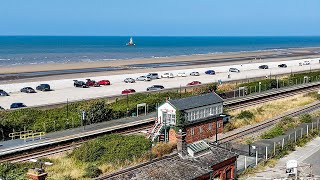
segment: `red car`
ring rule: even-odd
[[[133,89],[126,89],[122,91],[122,94],[125,94],[133,93],[137,92]]]
[[[108,80],[101,80],[97,83],[100,85],[110,85],[110,81]]]
[[[197,81],[193,81],[187,84],[189,86],[198,85],[202,83],[198,81]]]
[[[98,87],[101,85],[95,81],[90,79],[85,79],[87,80],[86,85],[89,86]]]

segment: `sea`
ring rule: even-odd
[[[0,36],[0,66],[9,66],[29,64],[63,63],[78,62],[89,62],[100,61],[123,60],[138,58],[156,58],[174,56],[184,56],[198,54],[212,54],[228,52],[262,51],[276,49],[315,47],[320,47],[320,36],[312,37],[310,36],[304,37],[238,37],[147,37],[140,36],[136,37],[132,37],[136,46],[125,46],[131,37],[120,36],[122,37],[111,36]]]

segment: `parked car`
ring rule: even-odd
[[[128,83],[135,83],[135,80],[132,78],[127,78],[123,80],[125,81],[123,82]]]
[[[259,69],[268,69],[268,65],[261,65],[260,64]]]
[[[35,90],[46,91],[50,91],[51,89],[49,84],[41,84],[35,88],[37,89]]]
[[[146,76],[149,77],[152,79],[159,79],[159,77],[158,73],[150,73]]]
[[[0,96],[9,96],[9,94],[5,91],[0,89]]]
[[[28,107],[24,104],[22,103],[17,102],[19,103],[13,103],[10,105],[10,109],[20,108],[24,107]]]
[[[25,87],[21,89],[20,92],[29,93],[36,93],[36,91],[31,87]]]
[[[208,70],[204,72],[206,73],[204,74],[215,75],[215,71],[213,70]]]
[[[109,80],[101,80],[97,82],[99,83],[97,84],[102,85],[110,85],[111,84]]]
[[[197,81],[193,81],[187,84],[189,86],[198,85],[202,83],[198,81]]]
[[[147,88],[147,91],[159,90],[164,89],[164,86],[160,85],[154,85],[152,86]]]
[[[310,61],[305,61],[304,60],[303,65],[310,65]]]
[[[100,84],[99,83],[95,81],[90,79],[85,79],[87,80],[86,84],[89,86],[98,87],[100,87]]]
[[[241,71],[239,69],[235,68],[229,68],[229,72],[235,72],[239,73]]]
[[[198,72],[191,72],[190,75],[193,76],[200,76],[200,73]]]
[[[281,68],[287,68],[287,65],[285,64],[279,64],[278,67]]]
[[[174,78],[174,75],[171,73],[163,73],[165,74],[161,75],[161,78]]]
[[[74,80],[74,87],[88,88],[89,86],[83,81]]]
[[[147,76],[141,76],[135,79],[138,81],[151,81],[151,77]]]
[[[0,106],[0,110],[6,110],[1,106]]]
[[[127,94],[133,93],[137,92],[133,89],[126,89],[124,90],[123,90],[121,94]]]
[[[186,77],[187,75],[183,72],[179,72],[177,75],[177,77]]]

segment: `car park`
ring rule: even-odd
[[[21,89],[20,92],[29,93],[36,93],[36,91],[31,87],[25,87]]]
[[[204,72],[206,73],[205,74],[211,75],[215,75],[215,71],[213,70],[208,70]]]
[[[121,94],[127,94],[133,93],[137,92],[133,89],[126,89],[124,90],[123,90]]]
[[[161,78],[174,78],[174,77],[173,73],[163,73],[165,74],[161,75]]]
[[[186,77],[187,76],[185,72],[179,72],[177,75],[177,77]]]
[[[239,69],[235,68],[229,68],[229,72],[235,72],[239,73],[241,71]]]
[[[87,80],[86,84],[88,85],[86,86],[100,87],[100,84],[99,83],[95,81],[90,79],[85,79]]]
[[[5,91],[0,89],[0,96],[9,96],[9,94]]]
[[[260,64],[259,69],[268,69],[268,65],[261,65]]]
[[[279,64],[278,67],[281,68],[287,68],[287,65],[285,64]]]
[[[46,91],[50,91],[51,89],[49,84],[41,84],[35,88],[37,89],[35,90]]]
[[[304,60],[303,65],[310,65],[310,61],[305,61]]]
[[[132,78],[127,78],[123,80],[125,81],[123,82],[128,83],[135,83],[135,80]]]
[[[151,81],[151,77],[147,76],[138,76],[140,77],[136,78],[136,81]]]
[[[83,81],[74,80],[74,87],[88,88],[89,86]]]
[[[102,85],[110,85],[111,84],[109,80],[101,80],[97,82],[99,83],[97,84]]]
[[[164,89],[164,86],[160,85],[154,85],[152,86],[147,88],[147,91],[152,91]]]
[[[152,79],[159,79],[159,77],[158,73],[150,73],[146,76],[149,77]]]
[[[25,104],[18,102],[17,103],[13,103],[10,105],[10,109],[14,109],[18,108],[27,107]]]
[[[200,85],[202,83],[199,81],[193,81],[189,83],[188,82],[187,86]]]
[[[190,76],[200,76],[200,73],[198,72],[192,72],[191,71]]]

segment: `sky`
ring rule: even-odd
[[[70,35],[79,36],[83,35],[90,36],[320,36],[320,0],[156,0],[39,0],[0,0],[0,35]]]

